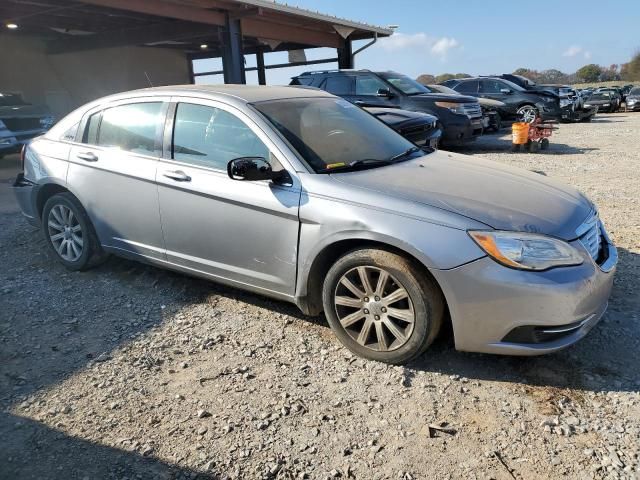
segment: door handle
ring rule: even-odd
[[[163,174],[164,177],[180,182],[189,182],[191,181],[191,177],[186,174],[182,171],[180,170],[176,170],[178,171],[165,171]]]
[[[88,162],[97,162],[99,157],[92,152],[85,152],[83,153],[79,153],[75,156],[80,159],[84,160]]]
[[[354,102],[355,105],[360,105],[358,106],[364,105],[364,101],[359,100]]]

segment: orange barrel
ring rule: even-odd
[[[528,123],[521,122],[517,122],[512,124],[512,144],[526,144],[528,141],[529,127]]]

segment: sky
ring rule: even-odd
[[[383,26],[399,25],[393,37],[380,41],[355,57],[356,67],[377,70],[394,70],[415,77],[422,73],[466,73],[474,75],[505,73],[523,67],[541,70],[553,68],[569,73],[588,63],[606,65],[624,63],[640,48],[640,0],[618,0],[612,4],[590,0],[560,0],[541,2],[505,0],[398,0],[391,2],[372,0],[289,0],[288,4],[356,21]],[[309,69],[336,68],[336,63],[299,68],[290,68],[267,71],[267,84],[288,84],[292,76]],[[310,49],[306,51],[306,59],[335,58],[335,49]],[[221,69],[221,61],[209,60],[195,64],[196,72]],[[265,64],[285,63],[289,60],[286,53],[265,54]],[[200,77],[199,83],[222,83],[222,77]],[[257,74],[248,71],[247,83],[257,83]],[[255,66],[255,56],[246,56],[246,66]],[[363,42],[355,42],[354,51]]]

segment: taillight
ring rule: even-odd
[[[22,147],[20,155],[20,171],[24,172],[25,166],[25,161],[27,145],[26,144],[22,146]]]

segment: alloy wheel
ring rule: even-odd
[[[386,270],[371,266],[360,266],[350,270],[343,275],[337,285],[334,294],[334,304],[336,313],[342,327],[358,344],[375,351],[384,352],[396,350],[408,341],[414,329],[415,315],[413,304],[404,286]]]
[[[52,244],[58,255],[63,259],[70,262],[75,262],[81,257],[84,243],[82,228],[76,216],[72,210],[65,205],[57,204],[50,210],[47,221],[49,237]]]
[[[526,123],[531,123],[536,119],[537,113],[536,109],[533,107],[528,107],[526,106],[519,109],[518,112],[522,121]]]

